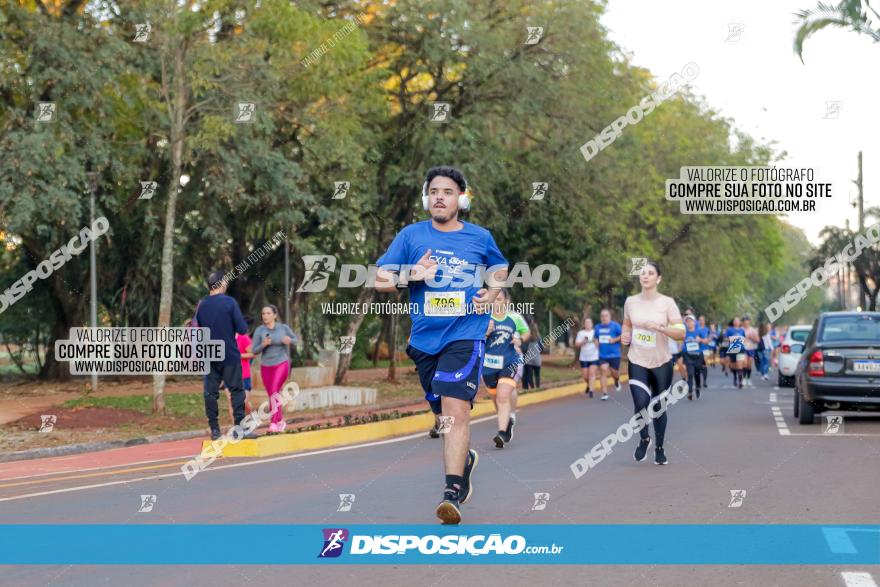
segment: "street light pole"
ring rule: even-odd
[[[97,328],[97,290],[96,267],[96,253],[97,239],[90,239],[90,246],[90,323],[93,328]],[[98,174],[95,172],[88,172],[90,192],[90,225],[93,226],[95,221],[95,194],[97,187],[97,180]],[[98,376],[96,372],[92,372],[91,377],[91,391],[96,392],[98,385]]]
[[[289,269],[290,271],[289,262],[289,237],[285,236],[284,251],[284,286],[285,306],[284,304],[285,312],[285,324],[290,325],[290,317],[289,313],[290,309],[290,282]]]

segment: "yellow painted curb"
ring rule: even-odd
[[[230,442],[223,447],[221,457],[263,457],[288,453],[316,450],[326,448],[374,441],[386,438],[428,431],[434,423],[434,415],[429,412],[424,414],[339,428],[331,428],[291,434],[281,434],[242,440],[236,443]],[[534,392],[519,396],[517,403],[518,407],[541,403],[583,393],[584,384],[580,382],[539,392]],[[495,409],[492,401],[477,401],[471,411],[472,419],[495,413]],[[212,445],[212,441],[204,440],[201,453],[206,457],[205,451]],[[620,380],[624,383],[627,379],[625,375]]]

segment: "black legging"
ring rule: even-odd
[[[704,367],[704,363],[702,354],[694,354],[684,353],[684,360],[687,371],[687,381],[689,394],[694,392],[694,383],[696,383],[696,389],[700,390],[702,386],[701,385],[700,377],[702,370]]]
[[[540,387],[540,366],[534,366],[526,364],[524,366],[523,379],[523,389],[537,388]]]
[[[673,371],[673,363],[671,360],[660,367],[650,369],[631,362],[628,364],[629,384],[634,403],[635,413],[648,408],[650,401],[668,389],[672,385]],[[653,420],[656,439],[656,447],[662,448],[664,440],[667,421],[667,415],[665,411],[660,416]],[[648,425],[640,429],[640,437],[646,440],[649,436]],[[638,385],[637,381],[651,389],[650,399],[645,389]],[[657,402],[655,409],[660,406]]]

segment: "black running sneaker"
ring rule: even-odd
[[[588,394],[589,398],[593,398],[594,397],[594,393],[591,388],[591,390],[588,391]]]
[[[664,465],[669,464],[663,448],[658,446],[655,450],[655,465]]]
[[[459,493],[453,488],[446,488],[442,502],[438,506],[436,510],[436,516],[440,519],[442,524],[447,525],[456,525],[460,523],[461,519],[461,514],[459,504]]]
[[[508,424],[506,428],[506,436],[505,441],[509,443],[513,437],[513,430],[516,424],[516,418],[515,414],[510,414]]]
[[[696,388],[696,395],[697,399],[699,399],[701,395],[701,390],[698,386],[698,388]]]
[[[222,435],[220,430],[215,428],[211,430],[211,440],[218,440],[221,436]]]
[[[459,491],[459,500],[462,504],[468,501],[473,492],[472,474],[476,467],[479,459],[478,454],[475,450],[470,449],[467,458],[463,474],[463,483]]]
[[[436,422],[432,427],[429,432],[429,437],[432,438],[439,438],[440,435],[439,432],[438,424]]]
[[[647,439],[642,439],[635,450],[634,457],[635,461],[643,461],[646,457],[648,449],[651,446],[652,440],[649,436]]]

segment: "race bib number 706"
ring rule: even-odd
[[[465,291],[449,291],[447,292],[425,292],[425,315],[430,316],[465,316]]]

